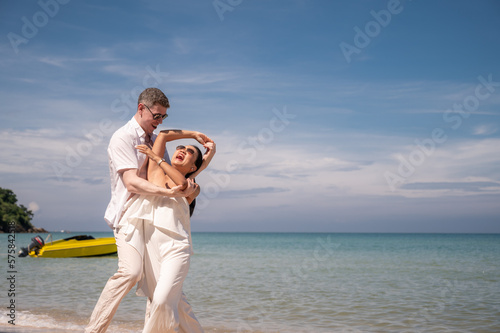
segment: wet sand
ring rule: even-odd
[[[0,333],[53,333],[74,332],[78,332],[80,331],[69,330],[63,329],[65,330],[50,328],[40,328],[20,327],[11,325],[7,326],[0,325]]]
[[[4,325],[0,325],[0,333],[65,333],[63,332],[70,333],[83,333],[83,330],[60,329],[48,328],[42,328],[22,327],[10,325],[6,326]],[[235,331],[223,329],[213,328],[206,328],[204,332],[211,333],[234,333]],[[112,329],[109,333],[118,331]]]

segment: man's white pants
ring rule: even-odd
[[[115,232],[118,257],[118,270],[107,282],[93,311],[89,322],[84,333],[105,333],[121,301],[140,280],[143,274],[143,258],[136,249],[125,241],[126,236],[121,231]],[[150,329],[154,330],[166,324],[159,323],[157,318],[167,319],[163,312],[166,300],[161,300],[161,296],[172,295],[172,290],[167,290],[172,287],[177,290],[173,294],[181,298],[178,302],[177,314],[174,320],[181,332],[204,332],[193,313],[191,307],[182,291],[182,281],[179,288],[179,283],[168,283],[164,277],[173,275],[184,280],[189,264],[189,255],[186,259],[185,251],[180,251],[181,256],[173,255],[173,262],[177,262],[179,269],[168,272],[167,265],[161,265],[162,276],[159,289],[155,291],[159,302],[148,299],[146,314],[146,331]],[[151,225],[149,231],[149,236],[155,235],[152,239],[157,241],[149,244],[150,253],[154,256],[161,255],[158,251],[164,250],[167,244],[173,245],[171,239],[169,243],[164,235]],[[150,273],[148,279],[159,277]],[[156,288],[156,281],[149,284]],[[153,250],[153,244],[159,248]],[[148,265],[152,258],[148,257]],[[184,265],[187,258],[187,267]]]
[[[143,270],[143,263],[142,258],[138,251],[132,246],[126,243],[124,234],[115,231],[115,235],[118,257],[118,270],[107,282],[96,305],[92,314],[88,325],[85,330],[85,333],[101,333],[107,330],[113,317],[116,312],[121,301],[141,278]]]

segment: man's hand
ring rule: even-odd
[[[198,142],[204,146],[207,144],[205,143],[212,142],[213,144],[213,140],[209,138],[209,137],[204,134],[200,132],[194,132],[194,134],[193,138],[198,141]]]
[[[191,179],[189,177],[187,180],[187,187],[183,190],[181,190],[182,185],[176,186],[170,189],[170,197],[188,197],[195,192],[195,190],[200,186]]]

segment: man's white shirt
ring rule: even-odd
[[[111,187],[111,199],[107,207],[104,218],[108,225],[112,228],[116,227],[122,214],[125,203],[131,194],[126,188],[122,178],[119,172],[129,169],[139,169],[146,159],[146,155],[138,151],[135,146],[146,143],[146,133],[133,117],[132,119],[114,133],[110,140],[107,152],[108,153]],[[170,162],[167,150],[165,150],[164,160]],[[153,142],[156,138],[156,134],[153,134],[151,138]]]

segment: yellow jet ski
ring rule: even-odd
[[[22,248],[19,252],[19,257],[24,257],[28,256],[33,257],[67,258],[74,257],[84,257],[101,256],[113,254],[117,252],[117,249],[114,237],[98,238],[97,239],[92,236],[84,235],[80,235],[63,239],[47,242],[46,242],[39,236],[32,238],[32,243],[26,248]],[[47,239],[52,237],[50,234]]]

